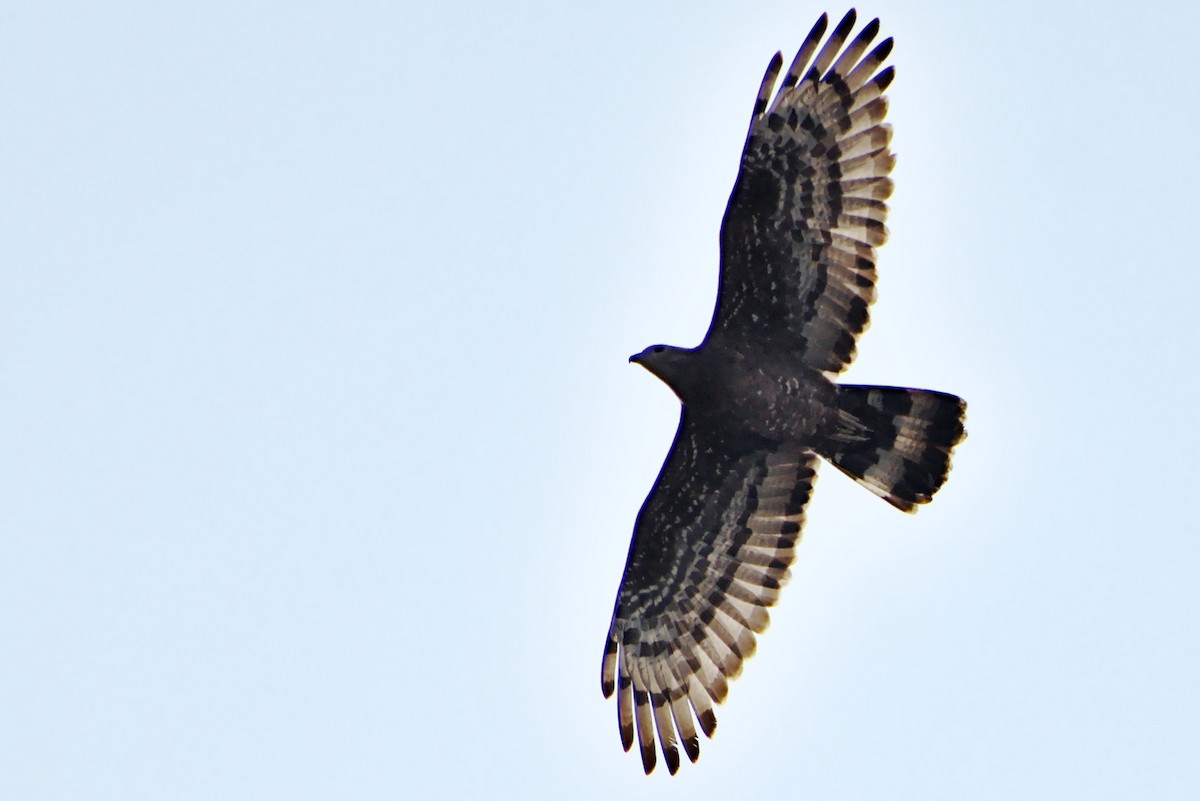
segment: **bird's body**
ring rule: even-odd
[[[794,353],[759,348],[748,343],[738,348],[701,347],[689,349],[654,346],[632,358],[669,385],[695,415],[726,431],[766,439],[813,441],[827,434],[836,422],[836,385],[820,372],[809,367]]]
[[[621,742],[628,751],[636,736],[646,773],[654,769],[656,734],[671,773],[679,768],[678,744],[694,762],[700,750],[696,726],[710,737],[716,726],[713,704],[724,700],[728,680],[738,675],[789,575],[820,457],[902,511],[928,502],[947,478],[952,448],[962,439],[965,403],[954,395],[918,389],[836,384],[832,378],[851,361],[875,294],[875,248],[884,242],[892,159],[884,93],[894,71],[882,65],[892,49],[888,38],[866,53],[880,26],[875,19],[849,42],[856,15],[851,10],[818,49],[827,24],[824,14],[806,38],[772,102],[772,90],[783,63],[776,53],[760,88],[738,174],[721,227],[721,272],[716,309],[706,337],[696,349],[656,345],[631,358],[672,387],[682,404],[675,441],[637,520],[604,651],[601,686],[606,697],[616,693]]]

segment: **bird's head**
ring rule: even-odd
[[[641,366],[659,378],[679,394],[687,373],[687,364],[694,351],[689,349],[666,345],[653,345],[630,357],[629,361]]]

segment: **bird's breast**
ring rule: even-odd
[[[709,409],[723,419],[724,424],[733,429],[779,441],[813,442],[831,429],[836,420],[836,386],[817,370],[795,365],[776,365],[760,360],[740,360],[714,372],[708,389],[698,401],[712,405]]]

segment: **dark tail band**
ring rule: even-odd
[[[965,437],[964,422],[966,404],[960,397],[941,392],[891,387],[844,385],[839,387],[839,419],[837,428],[822,450],[822,455],[857,482],[903,511],[913,512],[919,504],[928,503],[947,478],[952,448]]]

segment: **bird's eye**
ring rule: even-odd
[[[653,348],[653,352],[658,353],[664,352],[664,346],[659,345],[661,346],[656,346]]]

